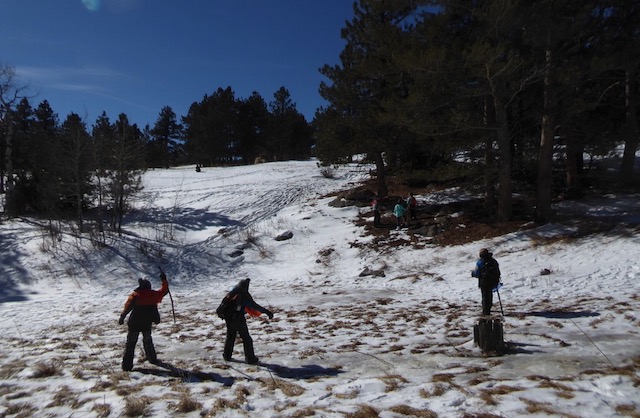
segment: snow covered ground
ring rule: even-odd
[[[640,196],[605,196],[597,201],[564,203],[561,212],[588,214],[595,226],[600,219],[608,224],[588,234],[576,223],[553,224],[459,246],[437,247],[424,237],[412,242],[407,231],[391,231],[389,240],[397,243],[384,249],[372,248],[372,237],[355,222],[360,214],[369,217],[368,208],[331,207],[326,193],[347,188],[366,178],[367,170],[353,166],[337,169],[335,179],[324,178],[313,161],[272,163],[234,168],[206,168],[198,174],[193,167],[151,171],[144,176],[145,189],[122,237],[107,239],[107,246],[98,250],[85,238],[69,235],[53,242],[31,219],[13,220],[0,224],[0,286],[0,416],[105,417],[131,416],[392,417],[509,417],[532,416],[583,417],[640,416]],[[142,348],[131,373],[119,371],[127,328],[116,323],[123,304],[140,277],[148,277],[157,289],[159,266],[168,273],[176,317],[174,322],[168,296],[159,307],[164,321],[154,328],[155,347],[166,368],[142,362]],[[500,292],[504,313],[504,332],[511,351],[502,356],[485,356],[473,343],[473,329],[480,311],[480,294],[470,273],[480,247],[491,247],[501,267],[504,285]],[[264,365],[254,366],[222,360],[224,324],[214,313],[221,297],[241,279],[249,277],[254,298],[275,313],[273,321],[263,317],[248,320],[257,353]],[[450,192],[417,196],[423,205],[456,197]],[[288,229],[294,238],[279,242],[273,238]],[[384,272],[383,276],[359,276],[365,268]],[[237,343],[234,357],[242,360],[242,345]],[[422,211],[421,219],[434,215]]]

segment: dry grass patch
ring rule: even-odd
[[[467,368],[465,372],[469,374],[479,373],[488,371],[488,368],[484,366],[471,366]]]
[[[474,378],[469,381],[469,385],[474,386],[493,380],[490,375],[486,374],[482,374]]]
[[[123,415],[129,417],[148,416],[151,403],[151,401],[149,398],[143,396],[139,398],[130,397],[126,398],[124,407],[123,411]]]
[[[640,413],[637,408],[634,404],[622,404],[624,405],[619,405],[615,407],[615,410],[618,414],[634,418],[640,418]]]
[[[573,388],[570,387],[561,383],[547,379],[543,379],[538,385],[538,387],[543,388],[550,388],[565,392],[572,392]]]
[[[187,413],[192,412],[198,409],[202,408],[202,404],[192,397],[189,392],[183,392],[181,395],[179,400],[176,406],[175,411],[181,413]]]
[[[54,407],[60,407],[66,405],[73,409],[77,409],[92,399],[80,399],[80,394],[72,390],[67,386],[62,386],[55,394],[51,403],[47,405],[47,408]]]
[[[344,413],[345,417],[350,418],[375,418],[379,417],[379,411],[374,408],[368,405],[359,405],[358,410],[352,413]]]
[[[437,418],[438,416],[434,411],[427,409],[419,409],[408,406],[409,405],[398,405],[394,406],[389,409],[392,412],[413,417],[426,418]]]
[[[12,377],[18,373],[26,367],[26,362],[22,360],[17,360],[7,364],[3,364],[0,368],[0,379],[4,380]]]
[[[485,389],[481,389],[480,394],[480,398],[488,405],[493,406],[498,405],[497,401],[495,400],[495,396],[506,395],[514,392],[526,390],[524,388],[517,386],[500,385],[495,387]]]
[[[455,375],[450,373],[443,373],[439,374],[434,374],[432,377],[431,381],[435,383],[435,382],[439,382],[448,383],[452,384],[455,378]]]
[[[387,375],[379,378],[385,383],[385,392],[391,392],[396,390],[399,388],[401,383],[406,383],[409,381],[403,377],[399,375]]]
[[[92,412],[95,412],[97,417],[100,418],[108,418],[111,414],[111,406],[107,404],[103,403],[101,404],[95,404],[92,408]]]
[[[425,389],[424,388],[420,390],[420,396],[424,398],[431,398],[438,397],[444,395],[449,389],[450,391],[450,385],[449,387],[442,384],[435,384],[433,390],[429,391]]]
[[[5,404],[6,408],[2,416],[13,416],[16,418],[30,418],[35,416],[35,412],[37,408],[30,404],[31,403],[22,402],[20,403],[13,403]]]
[[[564,413],[554,408],[548,403],[535,401],[530,399],[524,398],[519,398],[526,406],[526,411],[531,414],[557,415],[566,418],[578,418],[580,417],[575,415]]]
[[[292,413],[292,414],[288,416],[291,418],[299,418],[304,417],[315,416],[317,411],[317,410],[311,407],[307,407],[302,409],[301,409]]]
[[[287,396],[298,396],[302,395],[305,391],[303,387],[293,383],[280,379],[272,379],[270,380],[262,381],[268,388],[272,390],[279,389]]]
[[[43,378],[50,377],[55,375],[62,374],[58,364],[53,361],[50,362],[40,362],[36,363],[33,373],[32,372],[31,378]]]
[[[125,397],[132,394],[137,393],[141,391],[145,388],[145,384],[139,384],[137,385],[126,385],[120,386],[116,388],[116,393],[117,395]]]

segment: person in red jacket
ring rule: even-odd
[[[158,361],[152,338],[152,323],[160,323],[160,318],[157,306],[169,291],[168,281],[165,274],[161,273],[160,277],[162,284],[161,289],[152,291],[150,282],[145,279],[139,279],[139,287],[134,290],[127,299],[119,319],[119,324],[122,325],[127,315],[131,312],[128,322],[128,331],[126,345],[121,368],[125,371],[132,371],[136,344],[140,333],[142,333],[143,339],[143,346],[145,351],[146,359],[153,364],[158,364]]]

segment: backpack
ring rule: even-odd
[[[492,258],[485,261],[480,273],[480,283],[481,287],[490,287],[492,288],[498,285],[500,277],[500,272],[498,262]]]
[[[238,295],[236,293],[235,295],[227,294],[222,300],[220,304],[216,310],[216,313],[220,319],[232,319],[237,311],[237,299]]]

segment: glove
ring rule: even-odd
[[[163,281],[167,280],[166,274],[163,272],[161,272],[160,277],[161,280]]]
[[[269,319],[273,319],[273,315],[274,316],[272,312],[271,311],[267,311],[266,313],[269,318]]]
[[[123,325],[124,323],[124,317],[121,316],[119,319],[118,323],[120,324],[118,325]]]

